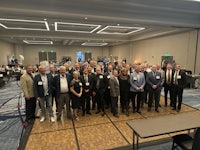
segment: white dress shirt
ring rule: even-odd
[[[61,74],[60,76],[60,91],[61,93],[65,93],[69,92],[68,83],[66,76],[67,75],[62,76]]]

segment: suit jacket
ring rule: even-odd
[[[162,89],[162,85],[161,84],[162,80],[161,73],[157,71],[154,73],[156,74],[154,78],[153,72],[149,72],[147,75],[146,82],[147,82],[148,90],[152,91],[153,90],[154,90],[152,87],[152,85],[157,85],[157,88],[155,90],[161,90]]]
[[[34,96],[34,95],[33,80],[28,73],[25,73],[21,76],[20,81],[21,87],[25,97],[28,97],[33,98]]]
[[[36,98],[39,97],[44,97],[45,95],[43,85],[39,85],[39,82],[42,82],[41,75],[39,74],[35,76],[34,79],[34,93]],[[47,78],[48,86],[48,95],[52,95],[53,89],[53,79],[51,75],[50,74],[46,74]]]
[[[181,70],[180,70],[178,75],[182,78],[176,80],[178,80],[178,87],[181,88],[185,88],[186,84],[187,84],[186,80],[186,76],[185,71]],[[174,73],[175,75],[175,72]]]
[[[99,87],[98,91],[105,92],[106,86],[106,77],[102,74],[96,74],[98,75],[94,75],[93,81],[92,88],[94,92],[97,92],[97,87],[96,89],[98,79],[99,81]]]
[[[130,85],[131,83],[130,91],[134,92],[138,92],[136,89],[138,88],[136,87],[141,88],[141,92],[145,91],[144,90],[145,82],[146,84],[144,73],[139,72],[138,75],[139,75],[139,79],[138,80],[137,73],[134,71],[130,76]]]
[[[120,93],[119,80],[117,83],[116,77],[115,79],[114,75],[112,75],[109,81],[110,91],[110,96],[112,97],[116,97],[120,95]]]
[[[109,90],[110,89],[109,85],[110,87],[109,82],[109,81],[112,75],[111,76],[109,72],[105,72],[104,74],[106,83],[106,90]]]
[[[170,78],[171,78],[171,82],[169,83],[167,82],[167,78],[168,74],[167,73],[167,68],[164,72],[164,78],[163,76],[164,80],[163,87],[164,85],[164,87],[168,85],[172,86],[171,85],[173,84],[174,78],[174,70],[172,70],[172,74]]]
[[[54,77],[54,83],[56,94],[57,99],[59,97],[61,92],[60,87],[60,74],[58,74],[58,75]],[[66,74],[66,80],[67,78],[69,93],[70,91],[70,85],[71,79],[72,79],[70,74]]]
[[[83,94],[85,89],[86,90],[89,89],[89,93],[91,93],[92,89],[93,76],[88,74],[88,83],[85,82],[84,75],[81,75],[79,78],[82,84],[83,84],[82,88],[83,86]]]

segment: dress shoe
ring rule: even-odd
[[[117,114],[112,115],[117,118],[119,118],[119,115]]]
[[[177,109],[173,107],[172,110],[176,110]]]
[[[157,112],[159,112],[159,110],[157,109],[154,110]]]
[[[162,107],[160,104],[157,106]]]
[[[103,117],[105,114],[105,112],[102,111],[101,114]]]
[[[85,113],[91,115],[91,112],[89,111]]]
[[[45,121],[45,117],[41,117],[40,122],[44,122]]]
[[[54,117],[50,117],[50,121],[52,122],[56,122],[55,121]]]
[[[100,113],[100,111],[98,111],[94,114],[96,114]]]
[[[137,113],[141,114],[141,111],[138,110]]]

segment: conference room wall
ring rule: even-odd
[[[76,52],[81,51],[84,53],[87,51],[89,51],[92,53],[92,57],[96,59],[97,59],[98,56],[105,56],[109,54],[108,49],[108,48],[97,47],[93,47],[75,46],[66,46],[42,45],[25,45],[24,48],[24,56],[25,58],[24,63],[25,65],[30,64],[38,64],[39,62],[39,57],[38,53],[42,50],[44,50],[47,52],[54,50],[56,53],[57,57],[57,61],[60,62],[63,56],[69,56],[71,57],[73,62],[76,61]]]
[[[4,64],[7,65],[8,63],[7,57],[10,56],[14,55],[14,49],[13,44],[7,43],[9,42],[0,41],[0,65]]]
[[[186,32],[183,33],[166,36],[158,38],[154,38],[145,40],[137,41],[118,46],[114,46],[114,47],[110,49],[110,54],[114,53],[120,57],[122,53],[124,58],[125,55],[126,57],[128,62],[142,62],[146,61],[150,64],[160,64],[161,62],[161,56],[163,56],[167,53],[172,56],[174,56],[175,61],[179,63],[180,63],[183,68],[189,69],[193,71],[194,73],[195,56],[196,48],[197,30],[194,30]],[[196,73],[200,73],[200,71],[198,68],[200,68],[200,63],[196,63],[196,68]],[[200,54],[200,46],[198,46],[198,54]],[[197,59],[195,60],[200,60],[200,56],[197,55]]]

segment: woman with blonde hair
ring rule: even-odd
[[[79,73],[78,71],[74,71],[73,74],[73,79],[70,84],[70,90],[72,94],[71,96],[72,102],[73,115],[74,119],[78,121],[79,120],[78,113],[78,109],[80,106],[81,99],[82,93],[82,84],[80,80],[79,79]]]

